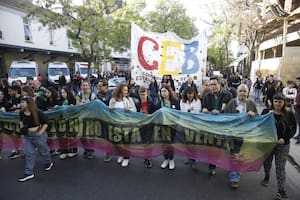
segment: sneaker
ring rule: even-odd
[[[44,171],[45,170],[46,171],[50,171],[51,170],[53,166],[53,162],[50,163],[46,164],[45,165]]]
[[[123,159],[121,166],[123,167],[127,167],[129,163],[129,159]]]
[[[174,160],[170,160],[169,163],[169,168],[170,170],[174,170],[175,168],[175,164]]]
[[[117,163],[120,164],[121,164],[124,158],[121,156],[119,156],[117,160]]]
[[[78,154],[76,153],[69,153],[66,155],[70,158],[74,157]]]
[[[62,160],[63,160],[67,158],[67,154],[62,154],[58,157]]]
[[[94,153],[87,153],[87,159],[92,159],[96,156],[95,155]]]
[[[161,165],[161,168],[164,169],[169,165],[169,160],[164,160]]]
[[[151,168],[152,166],[152,161],[149,159],[145,159],[144,162],[146,166],[146,168]]]
[[[269,178],[265,177],[261,182],[261,185],[265,187],[268,187],[269,183]]]
[[[106,155],[103,161],[106,162],[110,162],[112,160],[112,156],[110,154],[106,154]]]
[[[25,175],[17,180],[20,182],[25,182],[26,181],[34,178],[34,174],[23,174]]]
[[[19,158],[21,155],[19,151],[15,151],[11,152],[11,153],[8,157],[8,159],[12,160],[13,159]]]
[[[51,155],[51,156],[55,156],[58,155],[55,149],[50,149],[50,151],[49,151]]]
[[[190,159],[185,159],[184,162],[185,166],[186,165],[190,164]]]
[[[209,169],[208,172],[209,175],[215,175],[216,173],[215,169]]]
[[[236,189],[237,189],[239,185],[238,186],[238,182],[231,182],[231,188]]]
[[[194,161],[190,163],[190,165],[192,169],[196,169],[196,163]]]
[[[285,191],[283,190],[279,190],[276,195],[276,199],[279,200],[287,200],[288,198]]]

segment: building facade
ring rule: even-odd
[[[285,84],[287,80],[295,80],[296,77],[300,76],[300,4],[300,0],[254,0],[250,1],[252,14],[252,26],[254,26],[257,31],[257,37],[253,54],[253,61],[251,67],[251,72],[250,76],[255,80],[256,75],[260,73],[265,76],[272,74],[278,77]]]

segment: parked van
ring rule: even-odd
[[[13,81],[20,80],[23,82],[21,83],[26,83],[26,77],[30,76],[33,77],[34,81],[35,79],[36,81],[39,74],[38,67],[37,63],[33,61],[22,60],[20,61],[14,61],[11,63],[8,75],[8,83],[11,85]]]
[[[57,62],[49,62],[47,67],[47,71],[48,79],[49,81],[55,84],[58,84],[59,76],[60,72],[61,73],[65,76],[66,80],[66,83],[69,83],[71,79],[70,78],[70,74],[69,69],[66,63],[65,62],[61,62],[55,61]]]
[[[87,77],[88,67],[88,62],[75,62],[75,66],[74,71],[75,73],[79,73],[80,75],[83,79],[87,79],[88,75]],[[97,73],[95,71],[93,67],[93,63],[90,70],[90,74],[93,74],[93,76],[97,77]]]

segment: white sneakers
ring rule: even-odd
[[[169,160],[169,168],[170,170],[174,170],[175,168],[175,164],[174,160]]]
[[[120,164],[121,164],[124,158],[121,156],[119,156],[117,160],[117,163]]]
[[[161,165],[161,168],[164,169],[165,169],[168,165],[170,170],[174,170],[175,168],[175,164],[174,160],[164,160]]]
[[[123,167],[127,167],[129,163],[129,159],[123,159],[121,166]]]
[[[59,158],[62,160],[66,159],[67,158],[67,154],[60,154]]]
[[[118,165],[119,164],[121,164],[122,167],[127,167],[129,163],[129,159],[124,159],[124,157],[120,156],[119,156],[117,160]]]
[[[66,159],[67,157],[71,158],[76,156],[78,154],[76,153],[66,153],[68,154],[62,153],[64,154],[60,154],[59,158],[62,160]]]

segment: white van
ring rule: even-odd
[[[88,66],[88,62],[75,62],[75,66],[74,71],[76,73],[78,72],[83,79],[87,79]],[[93,65],[92,63],[90,70],[90,74],[93,74],[93,76],[97,77],[97,75],[93,67]]]
[[[55,61],[57,62],[49,62],[47,68],[48,80],[53,83],[56,84],[58,84],[59,76],[60,72],[64,75],[66,79],[66,83],[69,83],[71,79],[69,69],[66,63],[65,62],[61,62]]]
[[[21,83],[26,83],[26,77],[30,76],[33,77],[34,81],[35,79],[36,81],[39,74],[38,67],[37,63],[33,61],[22,60],[20,61],[14,61],[11,63],[8,75],[8,83],[11,85],[13,81],[20,80],[23,82]]]

